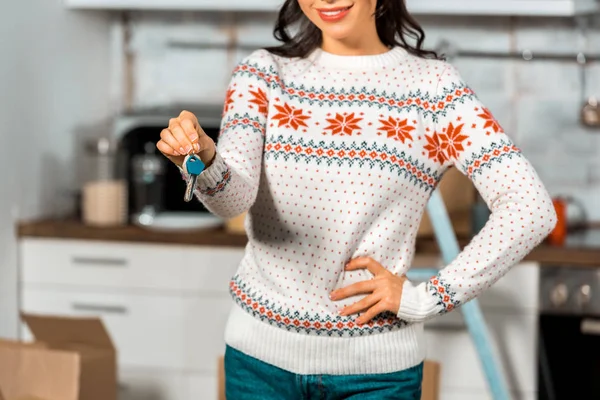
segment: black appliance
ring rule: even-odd
[[[222,108],[213,106],[204,106],[200,108],[183,106],[177,107],[144,110],[122,116],[116,126],[116,135],[120,143],[121,157],[120,168],[128,184],[128,214],[130,218],[136,212],[135,205],[136,186],[134,181],[132,161],[136,155],[145,154],[148,148],[147,143],[156,144],[160,139],[160,134],[163,129],[168,126],[169,119],[178,116],[181,111],[185,109],[193,112],[198,118],[200,124],[205,132],[216,142],[220,131],[220,119]],[[184,202],[185,184],[178,167],[164,157],[165,168],[163,180],[162,212],[188,212],[195,213],[202,212],[209,213],[199,201]],[[154,147],[155,155],[161,153]]]
[[[538,355],[538,391],[540,400],[583,400],[600,398],[600,259],[597,267],[568,265],[542,266],[540,278],[539,350]],[[571,236],[566,246],[583,250],[600,248],[600,230],[589,230]]]

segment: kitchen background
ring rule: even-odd
[[[0,166],[3,172],[0,208],[0,337],[16,339],[19,335],[21,255],[15,226],[23,221],[64,217],[77,207],[80,184],[82,137],[95,133],[111,134],[115,117],[127,111],[183,104],[222,104],[232,69],[241,58],[253,50],[274,43],[271,34],[275,13],[254,11],[238,12],[225,11],[137,10],[131,12],[69,9],[61,0],[6,1],[0,14],[0,90],[1,96],[0,119]],[[439,6],[438,15],[417,15],[427,34],[426,47],[436,48],[447,41],[447,55],[458,52],[451,60],[534,165],[553,196],[570,195],[582,202],[589,221],[600,221],[600,128],[583,127],[579,116],[585,98],[600,94],[600,15],[586,17],[587,29],[582,40],[581,20],[572,16],[517,16],[500,16],[491,11],[485,16],[446,15],[444,6]],[[535,398],[535,370],[527,372],[533,381],[514,385],[523,398]],[[585,67],[585,81],[582,86],[582,69],[574,55],[581,51],[596,55]],[[519,53],[531,50],[534,59],[497,57],[493,54]],[[537,59],[539,53],[563,54],[565,58]],[[468,388],[469,398],[480,399],[477,390]],[[508,373],[515,382],[524,379],[513,371]],[[534,335],[526,347],[536,346]],[[480,0],[491,4],[497,0]],[[554,0],[539,3],[560,3]]]

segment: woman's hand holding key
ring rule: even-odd
[[[195,115],[188,111],[181,111],[179,117],[170,119],[168,128],[163,129],[160,135],[161,139],[156,146],[160,152],[177,165],[181,167],[186,156],[192,153],[196,153],[207,167],[212,163],[216,153],[216,147],[214,142],[201,128]]]

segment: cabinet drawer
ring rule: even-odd
[[[126,367],[119,370],[119,396],[118,400],[217,400],[218,386],[217,374],[189,374],[165,370],[159,370],[135,368]]]
[[[186,400],[204,399],[209,400],[218,400],[219,384],[216,372],[215,374],[201,374],[189,375],[186,380],[188,391],[188,396]]]
[[[213,297],[195,297],[155,296],[135,294],[107,294],[87,291],[35,289],[25,287],[22,296],[22,308],[23,312],[70,316],[98,316],[102,318],[116,346],[120,365],[206,372],[216,372],[216,359],[224,350],[224,332],[226,321],[233,301],[227,296]],[[25,338],[30,339],[30,333],[25,329]]]
[[[118,400],[189,400],[190,398],[186,396],[185,379],[182,373],[168,371],[128,368],[119,368],[118,375],[119,388],[118,395]]]
[[[92,286],[97,287],[181,290],[217,292],[227,292],[229,280],[236,270],[244,254],[243,249],[233,248],[211,248],[165,245],[135,244],[131,243],[36,239],[23,239],[20,244],[20,253],[22,270],[21,279],[24,283],[42,283]]]

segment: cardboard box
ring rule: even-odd
[[[470,179],[455,168],[450,168],[444,175],[437,189],[441,194],[450,217],[454,230],[458,236],[470,236],[471,232],[471,208],[475,201],[477,191]],[[425,212],[418,231],[418,237],[434,237],[433,228],[427,212]]]
[[[8,346],[5,341],[0,348],[0,389],[5,400],[21,400],[37,398],[41,400],[78,400],[80,367],[79,355],[73,352],[55,351],[39,346],[20,346],[16,343]]]
[[[426,360],[424,364],[422,387],[422,393],[421,400],[439,400],[440,373],[441,367],[439,363],[427,360]],[[223,357],[218,359],[218,400],[227,400],[225,396],[225,374]]]
[[[75,318],[40,316],[26,314],[21,317],[35,337],[35,342],[31,343],[0,341],[0,390],[6,400],[117,400],[117,377],[116,352],[111,339],[99,318]]]

